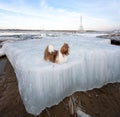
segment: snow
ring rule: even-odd
[[[112,82],[120,82],[120,47],[111,45],[109,40],[99,39],[94,37],[74,36],[63,36],[59,37],[46,37],[40,40],[35,39],[22,41],[18,41],[13,43],[7,43],[3,45],[3,49],[6,55],[10,61],[15,71],[18,80],[19,90],[24,104],[27,111],[32,114],[37,115],[44,109],[60,102],[64,98],[69,95],[70,95],[76,91],[82,91],[103,86],[104,84]],[[60,65],[54,63],[43,61],[44,51],[47,45],[52,44],[57,50],[62,46],[64,42],[68,43],[70,47],[70,54],[66,63]],[[81,113],[78,111],[78,115]]]

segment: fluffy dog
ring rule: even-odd
[[[48,45],[45,50],[44,53],[44,60],[47,61],[52,61],[50,62],[61,64],[67,62],[68,57],[69,53],[69,45],[66,43],[64,43],[60,50],[55,50],[53,46],[52,45]]]

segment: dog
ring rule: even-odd
[[[55,50],[53,46],[52,45],[48,45],[45,50],[44,53],[44,59],[45,61],[49,61],[54,63],[61,64],[67,62],[68,57],[69,53],[69,45],[66,43],[64,43],[60,50]]]

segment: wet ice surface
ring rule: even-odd
[[[63,98],[71,94],[76,91],[86,90],[91,89],[96,87],[100,87],[106,83],[119,81],[120,72],[119,74],[120,68],[120,47],[113,46],[109,44],[109,40],[101,40],[94,37],[75,36],[71,36],[53,37],[47,37],[40,40],[28,40],[5,44],[3,47],[6,54],[12,65],[15,70],[19,85],[19,90],[27,111],[37,116],[45,107],[49,107],[55,104],[60,102]],[[57,50],[61,47],[64,42],[68,43],[70,47],[70,53],[68,62],[64,64],[60,65],[54,64],[49,62],[45,62],[43,59],[44,54],[44,50],[48,44],[52,44]]]

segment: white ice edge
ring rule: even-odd
[[[69,37],[55,38],[45,38],[41,40],[31,40],[21,41],[13,43],[4,44],[4,51],[13,66],[18,80],[19,90],[27,112],[37,115],[44,109],[60,102],[62,99],[76,91],[81,91],[103,86],[104,84],[112,82],[120,82],[120,47],[111,45],[105,42],[96,38],[90,37],[91,38],[78,36],[79,37],[67,36]],[[64,64],[60,65],[48,62],[43,61],[44,50],[48,44],[54,45],[56,49],[59,49],[64,42],[68,43],[70,47],[70,53],[68,62]]]

